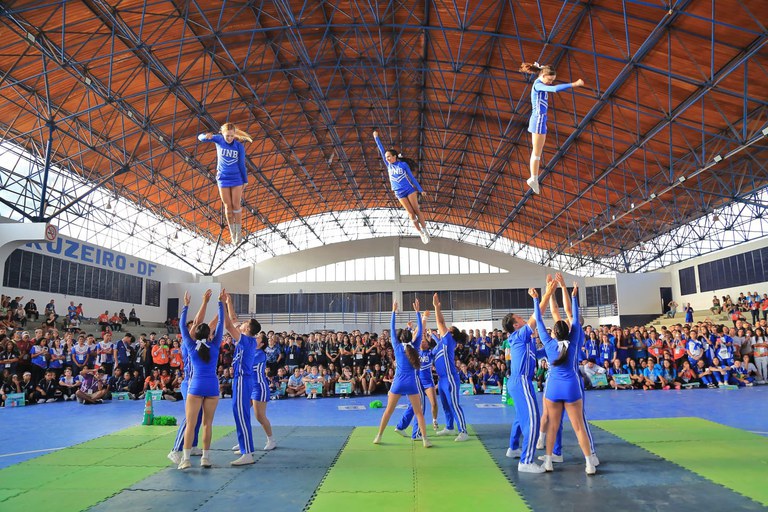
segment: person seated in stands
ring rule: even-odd
[[[120,309],[119,313],[118,311],[118,316],[120,320],[121,325],[127,325],[128,321],[128,317],[126,315],[124,311],[124,309]]]
[[[26,326],[27,316],[23,306],[19,303],[17,307],[13,313],[13,320],[17,327],[22,327]]]
[[[77,390],[75,395],[79,403],[88,405],[103,403],[103,397],[106,395],[107,391],[102,382],[101,378],[99,378],[96,371],[88,369],[84,369],[79,376],[81,380],[80,389]]]
[[[170,375],[168,369],[163,369],[160,376],[162,393],[165,400],[172,401],[176,401],[182,397],[179,393],[177,397],[177,392],[174,388],[176,382],[173,375]]]
[[[614,359],[608,371],[609,379],[609,385],[614,389],[633,389],[631,384],[619,384],[615,381],[614,376],[617,375],[629,375],[628,371],[622,365],[620,359]]]
[[[54,299],[51,299],[49,303],[45,306],[45,314],[47,318],[50,314],[54,315],[54,320],[58,318],[59,314],[56,314],[55,307]]]
[[[736,306],[732,306],[732,307],[729,311],[729,317],[733,323],[734,327],[738,329],[740,322],[744,321],[745,317],[742,314],[740,309]]]
[[[130,399],[142,399],[144,396],[143,389],[142,372],[139,370],[134,370],[133,375],[129,380],[127,374],[131,373],[126,371],[126,380]]]
[[[135,325],[141,325],[140,320],[136,313],[135,308],[132,308],[128,316],[128,321],[133,323]]]
[[[233,396],[232,386],[233,380],[233,369],[230,367],[224,369],[219,379],[219,390],[221,398],[225,398],[226,395]]]
[[[51,403],[62,399],[63,394],[55,378],[55,372],[52,370],[47,370],[43,379],[37,384],[33,396],[33,400],[39,404],[46,403]]]
[[[34,299],[30,299],[25,305],[24,308],[26,315],[28,319],[32,319],[35,321],[39,321],[39,313]]]
[[[31,372],[24,372],[22,378],[23,379],[19,382],[20,388],[20,392],[25,395],[25,400],[27,404],[32,404],[37,403],[33,400],[36,389],[36,385],[32,380],[32,376]]]
[[[300,368],[294,366],[293,370],[293,374],[289,377],[286,392],[287,397],[299,397],[305,394],[306,388],[302,377]],[[345,369],[349,369],[349,380],[350,384],[354,380],[351,373],[351,369],[347,368]]]
[[[111,330],[110,318],[107,310],[105,312],[98,316],[98,325],[102,328],[102,332],[103,331]]]
[[[685,385],[693,384],[700,385],[700,380],[697,375],[696,371],[692,368],[690,363],[688,360],[684,360],[682,364],[682,369],[678,372],[677,377],[675,382],[681,387]],[[680,389],[677,385],[675,389]]]
[[[647,365],[643,372],[644,381],[643,386],[643,390],[660,389],[662,388],[661,372],[662,368],[653,357],[647,357]]]
[[[13,393],[22,393],[21,382],[17,374],[14,373],[9,376],[4,378],[2,384],[0,394],[2,394],[2,400],[4,406],[7,395]],[[6,372],[4,369],[4,375]]]
[[[148,391],[160,390],[162,385],[160,378],[160,370],[158,367],[154,367],[151,372],[146,378],[144,382],[143,391],[145,393]]]
[[[675,389],[681,389],[681,384],[676,381],[677,377],[677,372],[672,364],[671,360],[666,358],[662,361],[662,365],[660,378],[662,385],[662,390],[669,390],[673,385]]]
[[[72,300],[70,303],[68,307],[67,308],[67,318],[70,320],[76,317],[77,315],[76,311],[77,307]]]
[[[742,361],[736,359],[732,365],[728,383],[740,387],[750,387],[754,386],[755,378],[749,375],[747,370],[742,365]]]
[[[82,322],[86,320],[85,316],[84,315],[84,311],[82,303],[79,303],[76,308],[76,315],[79,321]]]
[[[716,386],[714,377],[711,371],[703,358],[697,361],[695,369],[696,372],[702,387],[706,386],[708,388],[714,388],[718,386]]]
[[[59,388],[62,393],[62,396],[65,401],[76,399],[76,390],[80,387],[80,383],[73,375],[72,369],[68,367],[64,371],[63,375],[59,378]]]
[[[742,363],[741,365],[746,372],[749,377],[753,377],[757,382],[759,374],[756,365],[750,361],[750,355],[744,354],[742,357]]]
[[[713,357],[709,369],[717,385],[719,386],[728,382],[730,372],[730,368],[717,357]]]
[[[310,372],[301,379],[306,389],[306,384],[322,384],[322,380],[318,370],[317,366],[311,366]],[[306,393],[307,399],[317,399],[317,393],[314,389]]]
[[[127,391],[126,386],[123,375],[123,370],[119,367],[115,367],[112,375],[108,377],[107,382],[107,387],[109,395],[113,393]]]
[[[545,384],[549,374],[548,360],[544,358],[539,359],[536,371],[534,378],[537,384],[538,391],[543,393]]]
[[[584,377],[586,377],[586,387],[593,390],[594,386],[592,380],[595,376],[601,374],[605,374],[605,370],[603,367],[596,364],[596,360],[592,358],[586,360],[585,364],[582,366],[581,371]]]
[[[114,331],[121,331],[122,329],[122,321],[120,317],[117,313],[113,313],[113,314],[109,321],[110,325],[110,328]]]
[[[722,306],[720,301],[716,295],[713,298],[712,302],[713,306],[709,309],[714,315],[718,315],[721,314],[722,310]]]
[[[56,313],[48,313],[45,319],[41,325],[42,329],[54,329],[56,326],[56,321],[57,315],[54,314]]]

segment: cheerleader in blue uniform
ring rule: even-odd
[[[249,465],[255,462],[253,455],[254,449],[253,435],[251,423],[250,400],[254,385],[253,368],[257,341],[254,336],[260,332],[261,327],[258,321],[254,319],[241,323],[238,329],[235,323],[236,317],[230,295],[225,296],[227,310],[224,320],[227,331],[231,336],[235,345],[232,364],[234,375],[232,386],[233,412],[238,440],[238,444],[234,449],[242,455],[230,464],[234,466]]]
[[[432,372],[434,361],[434,356],[431,350],[429,337],[421,334],[428,332],[426,327],[430,311],[426,310],[422,318],[421,332],[417,336],[421,338],[421,350],[419,351],[420,367],[417,377],[417,381],[423,414],[425,413],[427,398],[430,403],[434,430],[438,430],[438,423],[437,419],[438,411],[437,400]],[[414,416],[414,412],[413,407],[409,404],[396,428],[396,432],[402,435],[406,435],[405,430],[411,422]],[[420,434],[417,423],[413,425],[412,438],[416,439]]]
[[[412,338],[411,332],[406,329],[396,330],[396,314],[398,303],[394,300],[391,321],[391,339],[395,355],[395,375],[388,394],[387,405],[382,417],[378,432],[373,443],[378,444],[390,418],[394,411],[400,396],[407,395],[416,416],[419,428],[422,433],[422,441],[425,448],[433,446],[427,437],[424,417],[419,397],[419,392],[417,384],[417,373],[420,367],[419,354],[411,344]],[[417,337],[421,336],[422,324],[418,301],[413,304],[417,315]]]
[[[543,467],[544,471],[553,471],[552,458],[556,434],[564,408],[567,412],[585,458],[586,465],[585,470],[590,476],[597,472],[591,456],[590,442],[584,424],[582,393],[579,382],[580,378],[575,369],[575,363],[579,350],[579,344],[583,342],[584,333],[578,320],[579,316],[577,293],[578,288],[574,287],[572,298],[573,321],[570,326],[562,320],[555,323],[553,330],[555,338],[550,336],[544,324],[538,302],[538,293],[533,287],[528,292],[534,299],[534,308],[539,336],[544,344],[548,358],[551,362],[549,378],[545,392],[545,401],[549,416],[549,430],[547,434],[546,451]],[[545,295],[548,299],[557,284],[554,280],[547,284],[547,291]]]
[[[373,131],[373,136],[379,150],[386,164],[392,189],[401,204],[407,212],[411,221],[419,233],[423,244],[429,243],[430,237],[418,201],[418,194],[424,191],[414,176],[408,163],[401,159],[397,151],[393,149],[385,150],[377,131]]]
[[[267,437],[267,441],[263,449],[265,451],[269,451],[275,449],[277,445],[273,435],[271,424],[266,414],[267,405],[270,399],[270,393],[269,380],[266,375],[267,363],[265,349],[267,345],[267,336],[263,331],[256,335],[257,343],[253,366],[254,384],[251,396],[251,401],[257,421],[260,423]]]
[[[168,454],[168,458],[176,465],[180,464],[186,426],[186,416],[184,416],[179,426],[172,451]],[[188,387],[192,374],[192,366],[189,357],[189,352],[183,343],[181,349],[183,365],[183,379],[180,386],[180,391],[184,400],[187,398]],[[195,428],[191,455],[202,455],[202,452],[197,448],[199,432],[202,421],[202,409],[200,410]]]
[[[248,182],[247,172],[245,164],[245,149],[241,141],[252,142],[251,136],[240,130],[232,123],[226,123],[221,126],[221,134],[205,133],[198,136],[199,142],[214,142],[217,147],[217,181],[219,190],[233,243],[239,244],[241,240],[241,229],[242,217],[241,202],[244,189]]]
[[[533,314],[527,322],[511,312],[502,319],[502,328],[509,334],[508,342],[510,353],[510,368],[507,389],[514,401],[515,419],[511,430],[509,447],[507,451],[507,457],[520,457],[517,471],[529,473],[543,473],[544,469],[533,461],[540,423],[540,414],[532,381],[536,368],[536,345],[531,336],[535,318]],[[541,305],[545,309],[554,288],[548,290]],[[521,435],[524,440],[522,448],[518,449]]]
[[[538,179],[541,157],[546,138],[547,130],[548,92],[558,92],[572,88],[580,87],[584,85],[582,78],[575,82],[556,85],[552,85],[557,76],[552,66],[542,66],[536,62],[532,64],[523,62],[520,68],[520,72],[538,75],[531,89],[531,96],[532,110],[528,130],[532,136],[532,152],[530,162],[531,177],[526,182],[537,195],[540,191]]]
[[[222,301],[226,293],[223,289],[219,295],[218,316],[219,320],[212,336],[210,325],[203,323],[197,324],[192,335],[186,328],[187,312],[190,300],[190,295],[186,292],[180,322],[182,338],[190,357],[192,370],[185,407],[187,425],[185,430],[183,456],[178,468],[182,470],[191,467],[190,456],[194,438],[194,427],[201,409],[203,414],[203,448],[201,462],[202,467],[211,467],[209,453],[212,434],[212,424],[219,397],[219,385],[216,373],[216,368],[223,331],[224,305]],[[203,315],[211,294],[211,290],[207,290],[203,298]]]
[[[446,419],[446,427],[435,434],[439,436],[453,435],[454,431],[454,420],[457,424],[459,432],[454,440],[459,443],[469,440],[464,412],[460,402],[460,384],[458,372],[455,365],[455,349],[457,343],[465,344],[467,335],[454,326],[448,329],[445,323],[438,294],[433,294],[433,305],[435,309],[436,321],[440,338],[433,350],[435,357],[434,364],[438,378],[438,387],[442,405]]]

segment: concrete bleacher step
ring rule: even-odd
[[[704,311],[694,312],[693,319],[693,323],[709,320],[718,323],[730,323],[730,319],[728,315],[720,314],[722,315],[714,315],[709,310]],[[678,312],[674,318],[669,318],[665,315],[661,315],[646,326],[667,326],[678,324],[685,324],[685,313]]]

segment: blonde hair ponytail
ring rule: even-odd
[[[237,128],[234,123],[229,122],[222,125],[220,130],[223,134],[223,132],[229,130],[234,130],[236,138],[241,141],[246,141],[250,143],[253,142],[252,137],[247,133]]]

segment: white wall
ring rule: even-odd
[[[179,310],[178,314],[180,314],[184,303],[183,297],[185,292],[189,292],[190,296],[189,319],[193,318],[202,303],[202,298],[207,289],[211,289],[212,296],[208,305],[205,317],[207,321],[211,320],[217,313],[218,301],[218,296],[222,288],[219,283],[203,282],[201,283],[168,283],[167,285],[169,298],[179,298]]]
[[[616,275],[616,290],[619,315],[629,315],[662,314],[660,294],[660,288],[672,286],[670,272],[655,272],[639,274],[627,274],[621,273]]]
[[[755,291],[761,294],[768,293],[768,282],[753,283],[748,285],[687,295],[680,294],[679,270],[685,268],[693,266],[696,274],[697,289],[700,289],[700,284],[697,265],[708,262],[763,248],[768,246],[768,237],[757,241],[750,242],[695,258],[673,265],[666,267],[662,270],[670,273],[674,299],[681,305],[690,302],[695,311],[708,310],[712,305],[712,299],[715,294],[719,297],[730,294],[734,299],[742,292]]]
[[[142,304],[133,304],[38,291],[3,287],[4,293],[15,296],[25,296],[25,301],[33,297],[41,311],[50,299],[54,299],[58,315],[64,315],[69,302],[82,303],[86,317],[95,317],[107,309],[111,313],[124,309],[126,314],[134,307],[138,316],[144,321],[153,322],[162,322],[166,320],[167,299],[169,295],[169,282],[195,282],[195,275],[177,269],[160,265],[125,254],[66,237],[59,236],[53,243],[25,243],[21,241],[6,245],[13,248],[4,255],[3,263],[14,249],[20,249],[78,263],[111,270],[127,274],[155,280],[161,282],[160,307],[143,305],[144,293],[142,289]],[[0,224],[0,231],[5,228],[6,224]]]

